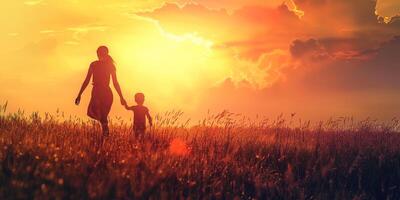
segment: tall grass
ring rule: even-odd
[[[101,129],[96,123],[72,117],[66,117],[59,111],[54,115],[33,113],[27,116],[22,111],[6,114],[4,105],[0,110],[0,199],[135,199],[297,199],[400,199],[400,136],[398,132],[399,121],[394,119],[389,123],[383,124],[372,120],[356,121],[350,118],[333,119],[313,125],[309,121],[304,122],[292,116],[286,119],[281,116],[273,120],[260,119],[252,120],[226,112],[209,116],[195,126],[188,126],[188,121],[181,122],[181,111],[170,112],[155,117],[155,127],[151,128],[142,140],[136,140],[133,136],[130,123],[119,119],[113,119],[111,126],[111,135],[105,139],[100,136]]]

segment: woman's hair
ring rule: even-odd
[[[107,47],[105,46],[100,46],[99,48],[98,46],[97,53],[97,54],[99,58],[104,60],[105,61],[112,63],[114,63],[114,62],[113,58],[109,55],[109,51]]]

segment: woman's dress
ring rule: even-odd
[[[108,122],[107,118],[111,108],[113,100],[113,96],[110,86],[109,88],[110,77],[113,72],[115,72],[115,66],[110,62],[100,61],[96,61],[91,63],[90,67],[92,71],[93,75],[93,87],[90,101],[87,112],[88,116],[103,123],[107,123]]]

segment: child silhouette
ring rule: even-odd
[[[125,109],[133,111],[134,116],[133,129],[136,138],[143,136],[145,132],[146,128],[146,116],[147,118],[151,127],[152,125],[152,118],[149,113],[149,109],[143,105],[145,98],[144,94],[142,93],[136,93],[135,96],[135,102],[138,104],[134,106],[129,106],[125,103]]]

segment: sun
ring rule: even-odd
[[[168,33],[161,29],[157,29],[160,31],[153,31],[137,34],[133,37],[126,36],[116,43],[115,52],[118,57],[118,67],[120,79],[122,84],[133,87],[134,89],[147,93],[152,97],[159,100],[153,104],[157,104],[161,108],[170,108],[172,104],[176,104],[189,106],[188,101],[194,101],[195,97],[200,94],[199,91],[207,87],[224,79],[229,72],[228,68],[221,63],[220,55],[213,50],[213,42],[203,38],[194,33],[190,33],[182,35],[176,35]],[[190,102],[190,106],[195,106],[197,102]]]

